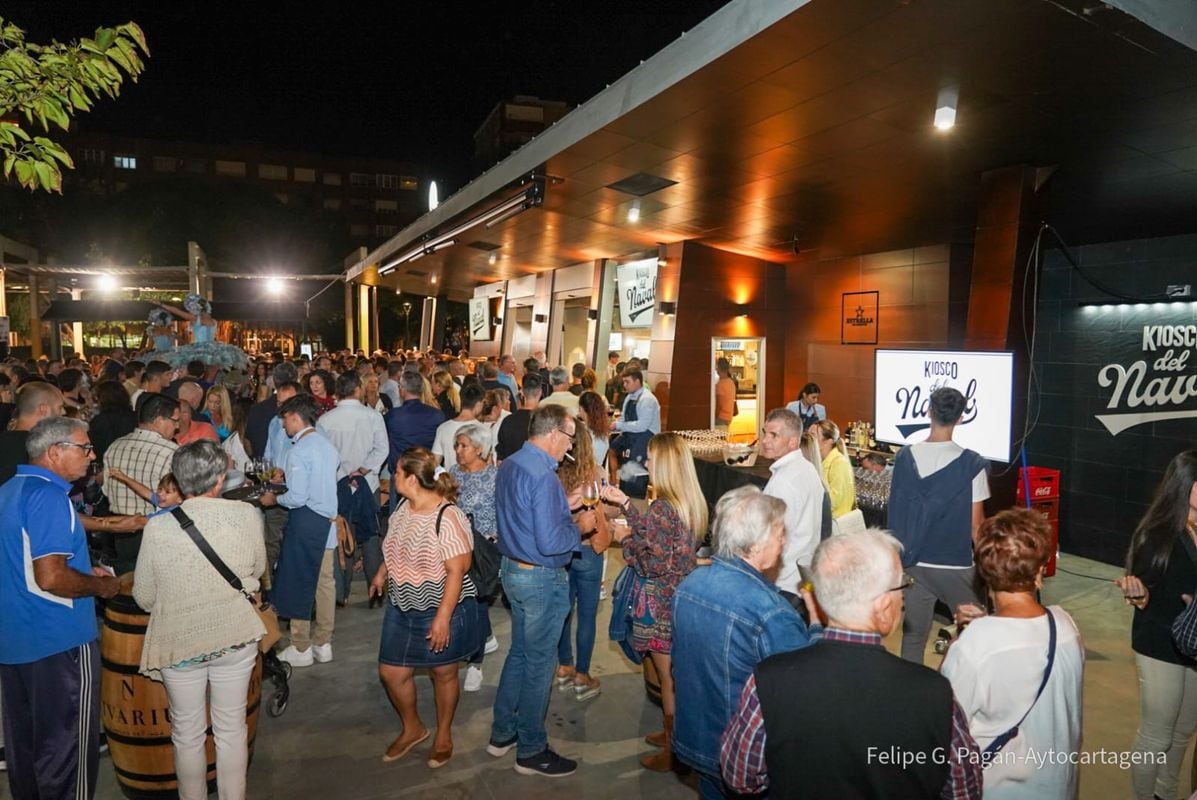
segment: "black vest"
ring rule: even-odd
[[[822,640],[802,650],[774,655],[758,664],[755,675],[767,739],[765,754],[772,800],[788,798],[835,798],[839,800],[886,798],[938,798],[948,780],[953,696],[949,681],[929,668],[902,660],[879,647]]]

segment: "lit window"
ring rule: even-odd
[[[419,182],[416,177],[408,176],[400,176],[399,183],[399,188],[403,190],[410,191],[418,190]]]
[[[233,161],[215,160],[215,172],[219,175],[238,177],[245,177],[246,173],[246,166],[245,162],[239,161]]]
[[[328,172],[322,173],[322,180],[325,185],[333,185],[338,186],[342,185],[342,177],[340,173]]]
[[[394,189],[397,184],[397,176],[392,174],[376,174],[376,186],[380,189]]]
[[[299,167],[293,169],[294,179],[297,182],[314,183],[316,173],[315,169],[307,168],[297,168]]]
[[[327,197],[323,199],[323,208],[329,210],[339,210],[342,204],[340,198],[334,197]]]
[[[258,177],[263,179],[274,180],[288,180],[288,169],[285,165],[259,164],[258,169]]]
[[[137,161],[136,156],[124,154],[115,154],[113,158],[114,167],[121,169],[135,170],[137,167]]]
[[[357,187],[367,187],[371,186],[373,182],[370,175],[359,173],[350,173],[350,185]]]

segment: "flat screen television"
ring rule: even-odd
[[[986,352],[877,349],[875,356],[875,437],[877,441],[897,445],[905,445],[923,441],[929,436],[930,422],[928,410],[930,393],[946,385],[957,389],[966,397],[966,407],[962,420],[956,427],[953,438],[959,444],[993,461],[1010,462],[1012,403],[1013,353],[1001,351]]]

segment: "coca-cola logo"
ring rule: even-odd
[[[1104,366],[1096,373],[1099,387],[1113,389],[1106,407],[1111,413],[1094,415],[1113,436],[1133,427],[1153,422],[1197,417],[1197,374],[1190,363],[1190,358],[1197,349],[1197,325],[1147,325],[1142,327],[1141,352],[1151,355],[1128,364],[1111,363]]]

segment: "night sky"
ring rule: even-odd
[[[408,159],[427,168],[453,190],[472,177],[472,135],[496,102],[520,93],[580,104],[724,5],[727,0],[536,0],[474,4],[405,0],[389,3],[239,3],[174,0],[167,2],[6,2],[3,16],[27,31],[29,41],[68,40],[91,34],[97,26],[135,20],[146,32],[152,55],[139,84],[129,84],[118,101],[104,101],[80,119],[86,129],[149,137],[220,142],[249,141],[324,153]]]

